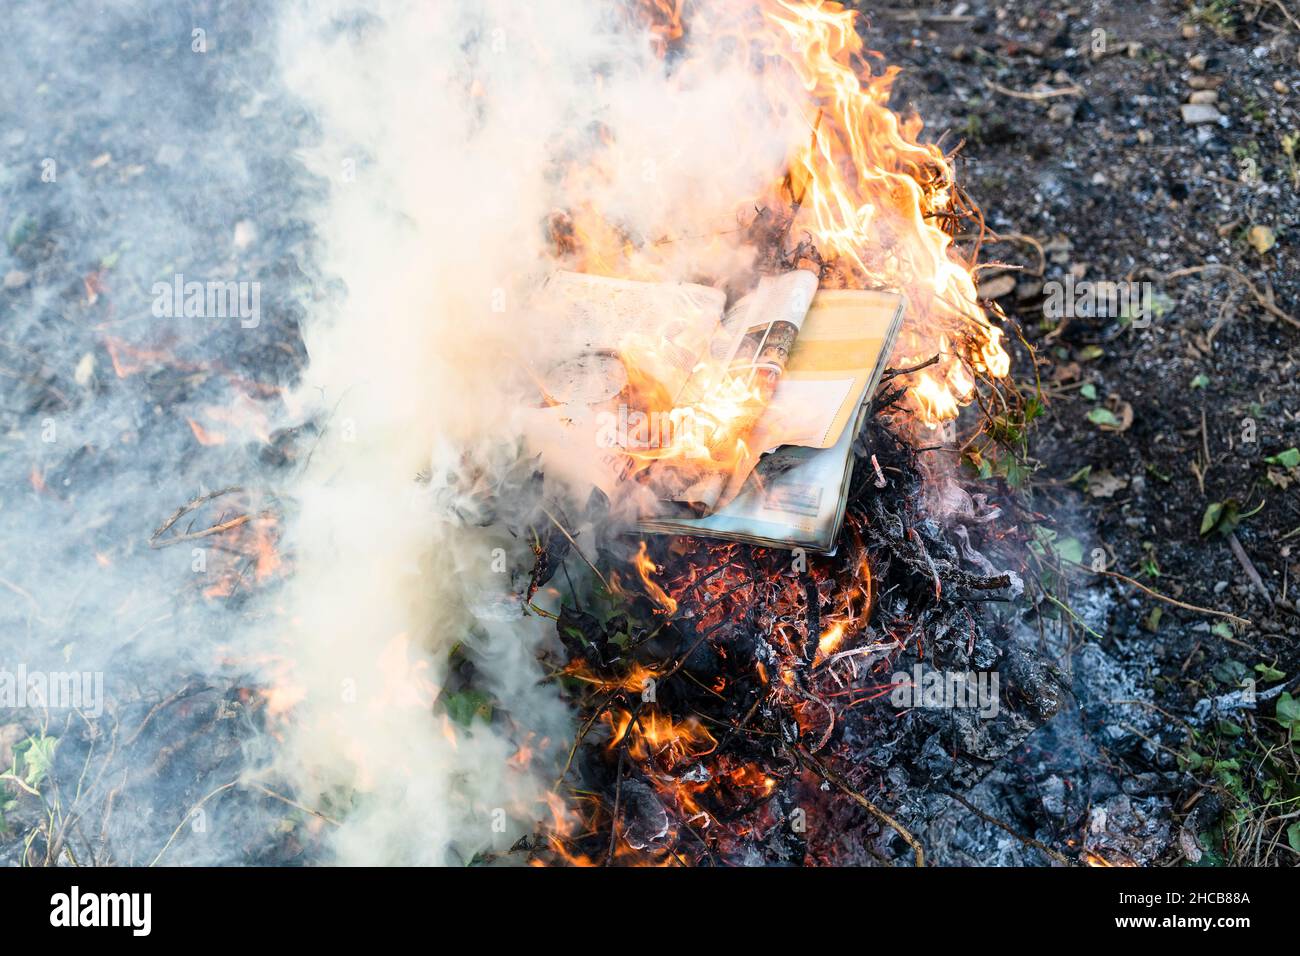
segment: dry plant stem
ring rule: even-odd
[[[241,487],[233,486],[196,497],[179,508],[154,531],[149,540],[150,548],[158,548],[215,534],[235,528],[250,520],[251,516],[246,514],[198,532],[191,532],[166,538],[162,537],[185,515],[192,512],[204,504],[217,498],[242,491]]]
[[[572,536],[549,510],[542,509],[549,519],[571,544],[577,553],[601,582],[607,592],[609,588],[608,582],[601,573],[587,557]]]
[[[340,822],[321,812],[305,806],[266,787],[260,784],[253,784],[254,788],[267,795],[293,808],[309,814],[335,826],[341,826]]]
[[[1062,96],[1078,96],[1083,94],[1083,90],[1076,85],[1067,87],[1038,91],[1020,91],[1008,88],[990,80],[986,80],[986,84],[997,93],[1018,99],[1032,101],[1039,101]]]
[[[878,819],[899,834],[915,853],[915,866],[924,867],[924,852],[920,843],[905,827],[851,786],[844,778],[821,762],[801,746],[797,748],[798,754],[821,776],[834,785]]]
[[[960,803],[970,811],[986,822],[1000,828],[1026,845],[1039,850],[1063,866],[1077,866],[1078,864],[1070,860],[1062,854],[1033,838],[1025,836],[1019,833],[1006,823],[991,816],[978,808],[965,798],[957,793],[945,790],[944,794]]]
[[[1300,320],[1292,316],[1278,307],[1269,296],[1265,296],[1249,278],[1239,271],[1229,266],[1219,263],[1210,263],[1202,265],[1189,267],[1162,274],[1165,281],[1203,273],[1216,271],[1225,272],[1235,280],[1244,285],[1264,310],[1275,317],[1295,327],[1300,329]]]
[[[1271,606],[1273,600],[1258,571],[1250,559],[1235,532],[1231,531],[1227,536],[1231,550],[1253,585]]]
[[[170,847],[185,825],[192,818],[193,814],[203,807],[211,798],[238,785],[238,778],[218,787],[204,797],[192,808],[186,813],[169,838],[149,865],[149,867],[155,866]]]
[[[1253,626],[1253,622],[1249,620],[1230,613],[1202,607],[1183,602],[1153,590],[1134,579],[1118,572],[1107,570],[1098,570],[1082,563],[1061,559],[1067,563],[1089,572],[1114,578],[1137,588],[1149,596],[1166,603],[1190,611],[1229,619],[1244,626]],[[1245,648],[1249,646],[1233,640]]]

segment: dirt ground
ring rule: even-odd
[[[1093,616],[1080,612],[1096,633],[1083,635],[1133,676],[1145,709],[1165,714],[1163,733],[1124,757],[1121,779],[1156,770],[1170,775],[1170,814],[1179,821],[1209,794],[1222,799],[1242,828],[1178,834],[1187,852],[1171,849],[1164,862],[1200,857],[1191,837],[1215,860],[1298,862],[1276,818],[1296,809],[1295,755],[1274,766],[1278,727],[1273,702],[1295,691],[1300,654],[1296,593],[1300,580],[1300,311],[1300,272],[1295,263],[1300,213],[1300,12],[1283,2],[1039,2],[919,4],[885,11],[868,3],[868,44],[902,67],[893,105],[917,110],[948,149],[965,140],[958,171],[1000,241],[985,246],[984,259],[1009,265],[982,272],[981,289],[997,300],[1036,352],[1047,411],[1031,441],[1025,491],[1048,525],[1074,541],[1084,563],[1125,575],[1179,602],[1245,617],[1249,626],[1153,599],[1125,581],[1084,574],[1075,583],[1076,609],[1113,594],[1114,604]],[[1151,307],[1145,321],[1121,313],[1062,315],[1051,307],[1051,283],[1150,282]],[[1258,707],[1206,720],[1207,701],[1251,685],[1262,694]],[[1269,821],[1276,857],[1242,848],[1249,821]],[[1035,369],[1022,348],[1014,375],[1032,391]],[[1040,822],[1022,805],[1026,830]]]
[[[865,2],[868,45],[902,68],[893,104],[923,116],[929,136],[958,151],[961,182],[988,218],[981,287],[1023,336],[1013,375],[1046,403],[1008,494],[1021,494],[1056,552],[1091,566],[1070,576],[1067,615],[1054,608],[1008,607],[1013,623],[1072,679],[1073,700],[965,799],[1000,822],[995,825],[944,794],[895,794],[889,808],[918,829],[929,857],[942,864],[1050,864],[1026,836],[1069,858],[1152,864],[1300,863],[1300,615],[1300,268],[1300,14],[1292,0],[1039,0],[1016,2]],[[183,415],[156,415],[154,407],[197,408],[225,397],[219,374],[190,374],[189,364],[228,349],[231,366],[285,381],[304,360],[298,328],[314,255],[301,212],[323,188],[285,158],[311,131],[297,104],[279,95],[266,100],[244,78],[267,71],[269,27],[243,3],[200,3],[226,53],[187,73],[173,36],[190,34],[190,16],[160,3],[135,17],[92,17],[73,4],[14,16],[22,57],[9,78],[27,121],[0,138],[6,204],[0,312],[5,328],[2,484],[32,489],[44,548],[75,568],[109,566],[119,587],[166,592],[171,573],[146,543],[150,530],[197,487],[228,486],[244,465],[237,452],[199,446]],[[244,743],[237,721],[211,722],[233,702],[242,674],[214,686],[194,680],[185,656],[120,703],[122,727],[139,727],[125,751],[147,773],[121,796],[110,777],[91,797],[118,803],[112,836],[155,853],[171,842],[176,820],[235,772]],[[177,273],[271,277],[261,327],[237,336],[206,326],[200,338],[168,343],[175,366],[114,375],[103,333],[152,347],[146,293],[153,278]],[[1052,307],[1052,283],[1137,283],[1150,309],[1062,315]],[[0,865],[30,858],[23,838],[46,820],[43,803],[0,800]],[[104,646],[95,669],[125,667],[112,605],[79,607],[83,644]],[[33,618],[5,592],[0,609],[59,654],[67,641],[63,620]],[[80,395],[125,397],[134,455],[83,454],[83,448],[116,448],[123,426]],[[226,816],[249,828],[248,847],[262,847],[259,822],[279,801],[249,793]],[[75,784],[91,743],[66,735],[52,776]],[[34,423],[56,413],[85,434],[67,447],[42,444]],[[302,855],[296,833],[277,834],[272,851],[229,849],[245,859],[284,863]],[[31,726],[0,724],[0,773]],[[171,848],[168,862],[209,862],[202,840]],[[45,156],[60,157],[58,192],[33,173]],[[166,623],[168,632],[207,633],[199,611]],[[34,24],[49,17],[48,35],[78,42],[44,46]],[[10,508],[5,541],[29,541]],[[116,82],[87,87],[79,77],[99,76],[108,63]],[[289,459],[292,441],[257,452]],[[251,224],[262,239],[240,243],[239,226]],[[179,710],[150,722],[160,699]],[[124,488],[148,492],[124,508]]]

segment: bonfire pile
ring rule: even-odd
[[[682,865],[837,864],[923,859],[923,847],[897,813],[917,792],[966,788],[1056,711],[1061,688],[1038,659],[1012,644],[980,604],[1011,598],[1020,584],[1014,572],[997,572],[980,550],[995,543],[999,511],[978,500],[942,528],[923,511],[921,454],[904,433],[908,414],[895,407],[906,386],[894,384],[906,371],[890,370],[856,446],[857,459],[845,528],[833,557],[686,538],[654,538],[630,551],[625,537],[602,540],[594,587],[584,596],[568,582],[556,629],[569,657],[559,668],[582,717],[562,796],[577,812],[560,816],[534,849],[540,862]],[[997,673],[997,715],[953,708],[897,707],[896,688],[913,684],[916,668]],[[570,549],[569,539],[556,528],[538,542],[534,585],[548,581]]]

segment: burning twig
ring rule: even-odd
[[[887,481],[881,469],[877,456],[873,453],[870,460],[876,475],[875,487],[882,489],[887,486]]]

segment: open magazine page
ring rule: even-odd
[[[561,271],[551,276],[533,303],[550,347],[551,359],[533,370],[544,406],[525,411],[526,428],[533,451],[541,454],[549,473],[579,481],[584,475],[611,497],[628,471],[629,460],[623,447],[627,439],[629,373],[625,357],[636,356],[638,376],[652,378],[675,400],[716,334],[726,301],[724,291],[691,283],[650,283]]]
[[[660,500],[681,504],[700,514],[713,509],[730,482],[743,483],[757,462],[761,448],[754,446],[750,435],[777,391],[817,288],[817,277],[811,272],[798,270],[774,277],[763,277],[756,288],[727,311],[709,346],[709,360],[700,366],[684,387],[677,405],[694,412],[691,421],[698,434],[708,435],[717,443],[714,458],[671,459],[657,462],[649,469],[648,482]],[[723,416],[719,437],[710,436],[717,415]]]
[[[820,290],[814,299],[774,396],[754,428],[753,446],[763,451],[787,444],[821,448],[832,447],[851,421],[863,396],[869,391],[880,368],[880,356],[888,357],[897,326],[896,321],[903,300],[895,293],[851,290]]]
[[[823,449],[833,447],[857,414],[859,407],[874,391],[900,326],[904,299],[895,293],[855,290],[821,290],[814,299],[775,394],[751,432],[751,444],[757,455],[785,446],[803,446]],[[741,491],[747,476],[734,476],[715,503],[715,509],[725,508]]]
[[[893,349],[906,301],[899,295],[881,292],[825,290],[818,292],[801,331],[778,392],[756,429],[756,447],[780,446],[763,456],[754,470],[739,487],[727,489],[714,512],[707,517],[660,516],[641,521],[642,530],[668,533],[709,535],[771,546],[828,550],[843,519],[848,484],[852,471],[852,445]]]
[[[551,276],[534,303],[549,334],[559,337],[563,345],[562,352],[577,359],[587,355],[635,359],[637,375],[657,381],[671,398],[677,398],[717,331],[725,304],[724,291],[692,283],[650,283],[562,271]],[[626,372],[619,361],[594,364],[592,374],[613,373],[614,395],[626,384]],[[543,370],[543,389],[566,386],[570,371],[562,368],[556,383],[550,370]],[[594,392],[610,391],[593,385]]]

